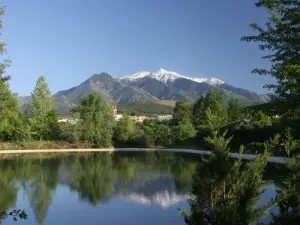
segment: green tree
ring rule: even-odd
[[[50,139],[52,134],[57,134],[58,130],[58,121],[56,113],[54,111],[53,104],[53,100],[50,89],[48,87],[46,80],[44,76],[40,76],[36,83],[36,85],[31,96],[31,100],[26,110],[26,116],[29,123],[31,129],[32,137],[40,140],[45,139]]]
[[[10,64],[10,60],[3,60],[0,64],[0,140],[3,140],[7,141],[11,140],[15,140],[19,141],[25,138],[26,134],[24,123],[18,103],[16,98],[9,89],[7,82],[11,77],[6,75],[6,69]],[[0,54],[3,58],[6,52],[5,45],[3,41],[0,41]],[[0,7],[0,18],[5,13],[5,7]],[[0,31],[2,27],[2,17],[0,20]]]
[[[280,211],[276,214],[272,214],[273,222],[270,224],[275,225],[285,225],[300,224],[300,182],[299,184],[300,176],[300,166],[299,155],[293,154],[296,146],[296,142],[291,133],[291,129],[287,128],[283,137],[283,147],[288,157],[286,162],[286,166],[281,170],[285,172],[277,185],[278,187],[276,191],[277,192],[275,201]]]
[[[221,122],[222,120],[222,125],[226,125],[228,119],[227,118],[227,112],[225,106],[225,101],[223,92],[217,89],[212,89],[207,93],[205,97],[201,97],[196,103],[193,108],[193,117],[195,124],[196,127],[199,127],[204,126],[202,125],[206,123],[206,116],[208,108],[218,117]]]
[[[0,80],[3,82],[5,82],[10,79],[10,76],[5,75],[6,73],[6,68],[9,67],[9,66],[11,62],[9,59],[4,59],[0,64]],[[6,52],[6,44],[2,41],[0,41],[0,55],[3,56]],[[5,7],[3,6],[1,6],[0,9],[0,17],[1,17],[4,15],[5,11]],[[1,30],[3,26],[3,22],[2,17],[0,20],[0,30]],[[2,34],[1,32],[0,35]]]
[[[81,139],[81,124],[80,117],[79,113],[73,113],[72,116],[72,120],[73,118],[74,122],[68,122],[70,121],[60,123],[60,127],[61,133],[60,138],[69,142],[72,143],[78,144]]]
[[[21,113],[15,94],[14,96],[9,89],[7,82],[11,77],[6,75],[6,69],[10,64],[10,60],[5,60],[0,63],[0,140],[10,141],[13,140],[20,141],[26,136],[26,132],[23,119]],[[9,207],[13,205],[16,200],[17,192],[17,188],[15,187],[15,183],[10,180],[14,177],[12,173],[7,177],[5,172],[2,167],[4,163],[1,163],[0,190],[1,190],[0,197],[0,222],[10,216],[15,220],[20,219],[26,219],[27,215],[24,211],[18,210],[7,211]],[[0,55],[3,57],[6,52],[5,45],[4,41],[0,41]],[[2,22],[3,22],[2,17],[5,11],[5,7],[1,6],[0,9],[0,31],[3,25]]]
[[[228,122],[230,123],[238,121],[242,119],[243,119],[243,106],[240,102],[239,99],[232,97],[229,102],[228,105],[227,112],[228,118]]]
[[[209,108],[211,109],[214,114],[218,116],[223,123],[225,125],[227,122],[227,112],[225,106],[225,102],[224,93],[221,91],[217,89],[212,89],[212,90],[208,92],[204,99],[204,103],[205,111]]]
[[[217,135],[206,138],[207,142],[213,146],[212,156],[200,163],[194,176],[192,189],[192,193],[194,197],[190,202],[191,210],[189,213],[181,211],[185,217],[186,224],[193,225],[205,224],[206,225],[220,225],[225,224],[230,225],[251,224],[255,224],[259,218],[264,215],[269,206],[257,208],[257,202],[262,191],[260,190],[261,186],[265,184],[263,180],[263,173],[266,166],[269,155],[267,151],[263,154],[256,157],[254,161],[247,163],[246,167],[242,167],[242,160],[241,155],[243,152],[243,146],[240,150],[240,158],[233,163],[230,159],[229,152],[229,146],[230,140],[223,135]]]
[[[176,103],[173,112],[172,123],[173,125],[177,125],[182,121],[186,119],[190,119],[191,117],[190,108],[187,102],[185,101],[179,101],[177,102]]]
[[[200,125],[204,118],[203,118],[205,114],[205,109],[206,111],[204,103],[204,96],[201,96],[196,102],[193,106],[192,110],[193,120],[194,123],[197,128]]]
[[[279,208],[279,214],[272,214],[273,222],[270,224],[275,225],[292,225],[300,223],[300,186],[299,182],[300,178],[300,166],[299,159],[294,158],[290,158],[287,162],[287,172],[284,177],[280,181],[279,187],[276,191],[277,193],[275,201]]]
[[[271,95],[271,98],[275,106],[277,113],[292,119],[298,119],[300,114],[300,59],[299,55],[300,49],[299,35],[300,29],[299,23],[300,13],[300,4],[299,0],[260,0],[255,4],[259,8],[264,8],[268,11],[269,17],[264,27],[257,24],[253,24],[249,25],[258,33],[255,35],[242,37],[242,41],[253,42],[257,42],[261,50],[270,53],[263,57],[271,62],[271,69],[255,69],[253,72],[260,75],[269,75],[276,79],[277,83],[264,85],[267,88],[274,91]]]
[[[271,117],[267,115],[263,112],[260,110],[258,111],[256,111],[252,112],[252,123],[260,124],[264,126],[270,126],[272,125],[272,121]]]
[[[154,131],[153,133],[155,141],[155,145],[158,146],[169,146],[172,142],[172,137],[171,130],[169,126],[161,123],[158,123],[154,125]]]
[[[155,134],[154,125],[152,120],[144,120],[142,124],[138,124],[138,130],[140,134],[140,140],[143,147],[154,147],[155,145]]]
[[[177,125],[174,130],[175,132],[174,134],[175,140],[182,141],[186,140],[186,139],[194,137],[196,135],[196,131],[190,119],[188,118],[186,118]]]
[[[23,118],[16,98],[11,92],[8,87],[7,83],[6,83],[2,80],[0,80],[0,140],[9,141],[20,141],[26,138],[28,134],[25,123]]]
[[[136,132],[136,126],[134,122],[128,115],[125,111],[123,114],[123,117],[118,121],[114,130],[114,138],[116,142],[121,142],[123,143],[127,141],[131,138],[133,137],[133,136]]]
[[[113,129],[114,123],[114,119],[110,109],[107,105],[103,103],[101,97],[95,93],[92,93],[86,97],[81,99],[80,105],[73,108],[72,111],[74,113],[78,113],[80,118],[79,117],[79,121],[82,127],[80,132],[82,133],[81,138],[86,142],[88,146],[97,147],[110,147],[112,144]]]
[[[191,120],[192,119],[190,107],[186,101],[177,101],[174,108],[173,117],[171,123],[172,127],[173,139],[176,141],[182,141],[192,137],[196,135],[196,131]]]
[[[283,147],[288,157],[292,156],[292,155],[296,149],[297,144],[295,140],[294,139],[294,138],[291,133],[291,129],[289,128],[288,128],[285,130],[285,134],[283,142]]]

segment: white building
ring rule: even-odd
[[[172,115],[158,115],[157,118],[159,121],[167,120],[171,120],[172,119]]]

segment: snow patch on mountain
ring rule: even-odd
[[[172,71],[168,71],[163,69],[161,69],[155,72],[145,71],[144,71],[136,73],[132,75],[121,77],[120,80],[123,80],[136,81],[143,78],[147,77],[155,79],[165,83],[174,81],[177,79],[181,78],[191,80],[198,83],[207,83],[211,85],[220,85],[225,83],[225,82],[219,79],[215,78],[202,78],[190,77],[182,75]]]

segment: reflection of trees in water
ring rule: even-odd
[[[27,164],[25,168],[27,169],[24,177],[27,180],[22,183],[25,191],[27,193],[30,205],[35,215],[36,220],[39,224],[43,224],[45,219],[47,215],[47,212],[52,202],[52,196],[53,192],[56,188],[57,185],[58,171],[60,164],[59,160],[43,160],[38,163],[33,163]]]
[[[17,199],[17,188],[16,184],[19,183],[26,193],[31,207],[35,215],[36,220],[39,224],[43,224],[52,201],[52,195],[59,181],[59,171],[64,171],[69,175],[66,181],[70,188],[77,191],[81,199],[88,202],[93,205],[105,200],[114,194],[119,194],[123,191],[139,190],[142,192],[152,193],[150,189],[161,190],[169,190],[170,187],[175,188],[169,182],[175,181],[176,191],[185,192],[190,188],[193,174],[197,163],[178,154],[170,153],[148,152],[150,153],[143,152],[139,153],[104,153],[90,154],[83,156],[63,156],[55,158],[21,158],[10,160],[3,160],[0,165],[0,211],[5,211],[14,205]]]
[[[194,173],[195,173],[197,163],[192,163],[189,161],[185,160],[182,158],[178,158],[178,160],[176,160],[177,163],[173,165],[172,171],[174,175],[174,180],[178,190],[179,191],[183,193],[190,191]]]
[[[7,211],[10,207],[14,206],[15,203],[17,199],[17,189],[14,180],[13,181],[14,175],[14,171],[4,160],[0,165],[0,214],[0,224],[1,222],[1,214]]]
[[[113,165],[111,156],[108,152],[103,154],[97,154],[90,156],[77,158],[73,161],[69,161],[66,168],[74,172],[73,173],[70,182],[71,189],[76,190],[82,200],[86,200],[91,204],[95,205],[99,202],[104,198],[113,193],[114,189],[114,182],[116,178],[116,173],[113,168]]]
[[[43,222],[47,214],[48,209],[51,204],[52,196],[52,191],[56,188],[57,180],[57,174],[60,163],[58,160],[54,159],[29,159],[21,158],[23,159],[11,160],[2,160],[1,164],[0,181],[0,211],[6,210],[14,204],[15,204],[17,196],[17,192],[16,183],[20,183],[26,192],[28,196],[29,201],[35,215],[36,219],[39,224],[43,224]]]
[[[66,156],[58,158],[30,159],[20,158],[16,160],[2,160],[0,166],[0,211],[5,211],[14,205],[17,199],[17,183],[21,184],[28,196],[29,201],[38,223],[43,224],[52,201],[52,195],[57,186],[59,170],[65,170],[69,175],[66,182],[72,190],[77,191],[81,199],[93,205],[106,201],[110,196],[134,192],[150,197],[154,194],[163,190],[185,193],[191,189],[192,184],[194,180],[193,192],[199,195],[198,201],[202,201],[202,207],[214,208],[215,215],[221,215],[233,222],[232,218],[250,219],[258,216],[253,209],[257,199],[252,197],[256,187],[262,183],[251,182],[256,180],[255,175],[260,173],[254,165],[243,173],[246,167],[239,167],[239,162],[234,166],[231,161],[227,163],[222,162],[216,158],[208,163],[199,160],[199,156],[161,152],[142,152],[140,153],[119,153],[89,154],[85,156]],[[300,171],[300,167],[294,166],[289,168],[285,171],[281,168],[277,168],[272,165],[266,168],[265,179],[272,179],[279,189],[277,200],[281,202],[279,216],[275,218],[274,224],[298,224],[300,207],[300,173],[294,171]],[[198,168],[196,175],[193,180],[197,164]],[[232,173],[223,173],[229,169]],[[224,193],[224,180],[226,185]],[[223,198],[225,192],[226,198]],[[236,216],[235,212],[239,212]]]

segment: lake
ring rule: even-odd
[[[87,224],[108,224],[112,225],[117,224],[129,225],[142,224],[149,225],[184,224],[183,217],[179,215],[178,208],[189,209],[188,200],[194,172],[201,159],[201,155],[161,152],[117,152],[113,153],[94,153],[71,155],[45,155],[38,157],[28,156],[2,160],[0,165],[0,211],[17,208],[26,210],[29,219],[16,222],[21,225],[46,224],[66,225]],[[270,198],[275,197],[275,185],[269,185],[261,197],[260,204],[268,202]],[[17,224],[9,217],[1,223],[5,224]],[[273,175],[267,171],[266,177]]]

